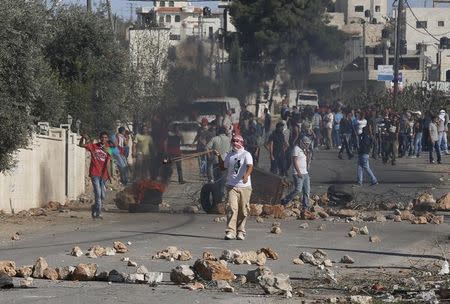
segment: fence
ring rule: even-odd
[[[48,128],[45,135],[34,135],[28,148],[19,150],[16,155],[17,165],[12,171],[0,175],[0,209],[6,212],[17,212],[21,210],[42,206],[51,200],[64,203],[68,200],[75,199],[85,191],[85,177],[86,171],[85,164],[86,154],[83,148],[77,147],[78,135],[63,128]]]

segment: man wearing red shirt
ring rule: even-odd
[[[86,138],[83,134],[80,139],[79,146],[84,148],[90,152],[91,158],[89,173],[93,186],[95,201],[91,208],[91,213],[93,218],[103,218],[101,214],[102,203],[104,202],[106,194],[106,181],[110,178],[108,168],[111,158],[107,150],[108,149],[109,135],[105,132],[100,133],[100,141],[97,143],[85,143]]]

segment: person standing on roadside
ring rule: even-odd
[[[231,142],[232,147],[232,151],[228,153],[224,160],[218,151],[214,151],[214,153],[218,158],[220,166],[222,170],[228,170],[226,183],[228,190],[227,219],[227,224],[225,240],[234,240],[232,239],[244,240],[246,236],[245,224],[249,213],[250,205],[250,199],[252,191],[250,177],[253,170],[253,160],[251,154],[244,149],[244,139],[239,135],[234,135]]]
[[[82,135],[79,142],[79,146],[89,151],[91,158],[89,170],[89,174],[93,187],[95,201],[91,208],[91,214],[94,219],[98,218],[102,219],[102,205],[106,197],[106,184],[107,180],[110,180],[110,174],[108,169],[111,161],[111,157],[108,152],[109,144],[109,137],[107,132],[102,132],[100,135],[100,139],[98,143],[87,143],[86,141],[88,138],[84,135]]]
[[[286,162],[285,157],[286,159],[286,150],[288,149],[288,145],[286,141],[286,138],[283,131],[284,129],[284,122],[278,122],[275,129],[271,134],[266,144],[266,147],[270,154],[271,166],[270,171],[275,174],[279,174],[281,176],[287,176]]]
[[[440,150],[441,151],[446,155],[450,154],[448,150],[447,135],[449,118],[447,112],[446,114],[445,110],[440,110],[439,117],[438,115],[439,121],[439,122],[437,126],[438,128],[439,140],[438,139]]]
[[[132,152],[132,156],[135,160],[134,167],[134,179],[146,179],[150,177],[150,169],[152,160],[153,144],[152,138],[150,135],[148,126],[143,126],[141,132],[135,136],[133,143]]]
[[[315,136],[316,134],[314,141],[314,147],[317,151],[319,147],[321,142],[321,138],[322,130],[321,132],[322,124],[322,117],[320,113],[319,114],[319,109],[320,108],[316,107],[314,114],[312,118],[312,126]]]
[[[350,142],[353,130],[352,125],[352,116],[351,112],[345,114],[344,118],[341,119],[339,133],[340,131],[341,143],[342,143],[338,156],[339,159],[343,159],[343,156],[344,148],[346,152],[349,159],[353,159],[353,155],[350,148]]]
[[[357,171],[357,186],[363,186],[363,172],[364,170],[371,180],[371,186],[378,184],[378,182],[370,167],[369,160],[369,155],[371,151],[373,140],[368,125],[362,129],[362,133],[359,136],[358,164]]]
[[[324,125],[326,137],[325,139],[326,147],[327,150],[331,149],[333,143],[332,140],[332,134],[334,118],[333,114],[330,107],[327,109],[327,113],[325,116],[323,120],[325,125]]]
[[[178,158],[175,162],[176,167],[178,176],[178,180],[179,184],[185,184],[183,176],[182,165],[182,161],[179,159],[182,155],[181,150],[181,134],[178,125],[173,124],[170,131],[169,130],[165,145],[166,146],[165,150],[169,159],[173,159]]]
[[[270,134],[272,121],[271,122],[272,118],[270,114],[269,111],[269,110],[270,109],[266,108],[264,110],[264,143],[266,142]]]
[[[431,121],[429,125],[429,158],[430,164],[434,164],[435,162],[433,156],[433,148],[435,151],[436,155],[438,164],[441,164],[441,156],[439,144],[439,137],[437,125],[439,122],[439,117],[435,116],[432,116]]]

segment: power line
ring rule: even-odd
[[[412,9],[408,1],[406,0],[405,1],[405,2],[410,11],[416,20],[417,22],[421,22],[416,15]],[[432,34],[424,27],[422,29],[430,36],[436,40],[440,42],[441,41]]]
[[[407,22],[406,23],[409,27],[417,32],[422,34],[426,34]],[[450,34],[450,31],[440,34],[436,34],[436,36],[444,36],[448,34]]]

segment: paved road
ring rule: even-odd
[[[259,288],[239,288],[235,294],[226,294],[210,290],[199,292],[191,292],[169,283],[169,271],[180,263],[151,259],[152,255],[171,244],[191,251],[195,260],[206,250],[218,255],[225,249],[255,250],[269,246],[276,249],[280,255],[280,261],[268,261],[267,265],[276,272],[288,273],[293,279],[294,284],[300,284],[317,275],[316,269],[308,265],[296,266],[290,261],[302,251],[311,251],[322,247],[336,262],[345,254],[351,255],[356,261],[355,266],[409,266],[410,260],[430,260],[441,255],[436,243],[446,243],[450,228],[448,223],[441,225],[412,225],[408,223],[356,223],[357,226],[367,225],[371,233],[380,236],[382,242],[378,244],[369,243],[367,235],[352,239],[346,236],[352,223],[312,221],[308,229],[298,228],[303,221],[291,219],[282,222],[282,235],[274,235],[269,232],[273,220],[269,219],[259,225],[253,218],[248,221],[248,239],[244,241],[222,241],[224,224],[213,222],[214,216],[203,214],[192,215],[180,214],[129,214],[111,210],[102,221],[92,221],[86,211],[72,212],[68,215],[60,215],[57,220],[44,223],[25,222],[19,227],[24,233],[22,240],[14,242],[8,241],[9,235],[0,237],[0,259],[13,259],[19,265],[31,265],[39,255],[45,257],[51,266],[75,265],[81,262],[95,262],[104,270],[114,269],[131,273],[132,269],[120,261],[121,255],[99,258],[94,260],[84,257],[76,258],[68,255],[72,247],[77,244],[84,250],[95,244],[111,246],[114,239],[132,243],[128,257],[152,271],[164,271],[164,284],[155,288],[146,286],[95,282],[51,282],[43,280],[35,280],[36,289],[17,289],[1,292],[0,303],[96,303],[100,302],[129,303],[291,303],[276,296],[267,298]],[[392,193],[400,193],[402,197],[413,196],[416,192],[434,186],[437,193],[446,191],[448,184],[448,165],[440,167],[427,165],[424,160],[405,160],[399,160],[398,165],[385,167],[375,162],[374,168],[381,182],[379,186],[360,189],[361,193],[372,193],[388,197]],[[336,160],[334,152],[322,152],[312,166],[313,189],[324,192],[328,185],[336,181],[343,183],[353,183],[355,162]],[[189,197],[202,182],[191,169],[188,178],[193,183],[186,185],[173,184],[165,200],[179,207],[190,203]],[[244,274],[255,266],[230,265],[235,274]],[[327,289],[318,287],[305,292],[326,294]],[[339,274],[346,271],[336,263],[335,271]],[[322,223],[327,227],[322,232],[316,229]],[[194,261],[183,262],[192,265]]]

